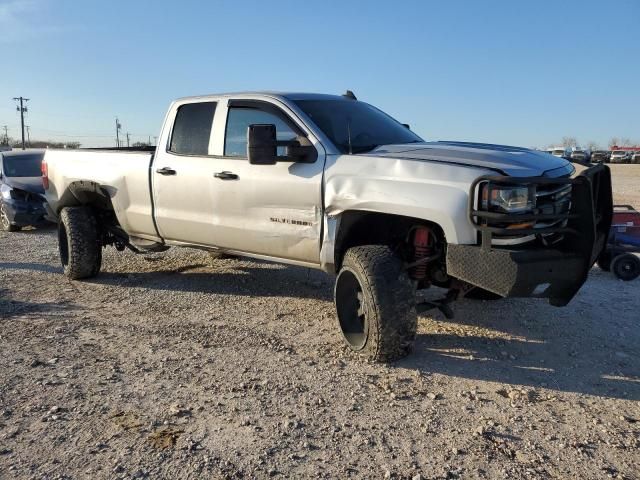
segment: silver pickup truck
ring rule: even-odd
[[[59,251],[65,275],[73,279],[92,277],[100,272],[102,248],[111,245],[137,252],[162,250],[172,246],[186,246],[321,269],[336,276],[334,293],[338,324],[349,348],[372,359],[387,362],[410,352],[416,333],[418,312],[434,308],[452,316],[450,302],[463,296],[542,297],[559,307],[567,304],[583,284],[590,269],[604,247],[611,222],[612,201],[610,173],[605,164],[588,168],[542,152],[517,147],[459,142],[427,142],[388,115],[348,93],[342,96],[296,93],[238,93],[184,98],[171,103],[154,152],[94,150],[47,150],[43,164],[43,180],[51,214],[59,218]],[[433,285],[447,289],[440,300],[418,301],[416,292]]]

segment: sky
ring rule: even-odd
[[[640,141],[640,0],[422,1],[275,0],[195,1],[0,0],[0,128],[7,124],[10,137],[20,138],[20,121],[13,97],[29,97],[27,119],[32,139],[77,140],[85,146],[115,146],[115,116],[134,143],[157,135],[166,109],[173,98],[201,94],[248,90],[298,91],[339,94],[350,88],[360,99],[383,109],[427,140],[459,140],[537,147],[558,143],[563,136],[575,136],[582,145],[592,140],[605,147],[612,136]]]

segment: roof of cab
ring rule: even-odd
[[[178,99],[175,101],[184,101],[198,99],[203,99],[213,97],[220,97],[227,98],[253,96],[260,96],[282,98],[294,101],[303,100],[329,100],[352,101],[350,98],[340,95],[321,94],[315,93],[293,92],[265,91],[243,91],[241,92],[235,92],[203,95],[184,97]]]

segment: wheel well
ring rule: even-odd
[[[412,250],[407,248],[408,237],[412,229],[417,226],[429,226],[436,235],[437,241],[446,244],[444,233],[441,227],[437,224],[428,220],[398,215],[360,211],[346,211],[341,216],[338,232],[336,236],[334,255],[336,271],[340,269],[344,255],[348,249],[357,246],[375,244],[387,245],[395,251],[405,260],[409,260]]]
[[[58,216],[64,207],[82,206],[89,207],[94,211],[98,227],[103,231],[115,229],[119,230],[120,226],[109,192],[106,188],[95,182],[82,180],[70,183],[63,195],[61,196],[57,206]]]

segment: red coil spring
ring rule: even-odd
[[[414,252],[414,261],[417,261],[432,255],[433,250],[430,244],[430,229],[426,227],[419,227],[415,229],[413,240]],[[412,275],[413,279],[421,280],[426,277],[427,269],[427,264],[426,262],[416,266],[413,270]]]

